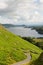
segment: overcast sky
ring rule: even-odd
[[[18,24],[30,24],[28,25],[33,24],[43,24],[43,0],[0,0],[0,23],[5,23]]]

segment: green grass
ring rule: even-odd
[[[2,26],[0,26],[0,65],[8,65],[8,64],[11,64],[20,61],[26,58],[26,55],[23,53],[26,52],[28,50],[29,50],[32,56],[32,59],[35,60],[40,54],[43,51],[40,49],[39,48],[32,44],[30,44],[30,42],[28,42],[13,34],[5,29],[5,28],[2,27]],[[34,56],[36,57],[33,59]],[[34,56],[33,55],[34,54]],[[36,53],[37,53],[37,54]],[[36,56],[37,55],[37,56]]]

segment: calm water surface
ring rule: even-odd
[[[38,33],[36,30],[31,30],[31,28],[27,28],[21,27],[12,27],[8,28],[8,30],[17,35],[24,37],[43,37],[43,35],[39,34]]]

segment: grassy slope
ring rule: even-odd
[[[27,57],[24,55],[24,52],[26,52],[28,50],[31,51],[32,57],[33,59],[36,59],[39,55],[43,51],[34,45],[31,44],[28,42],[20,38],[21,38],[11,33],[1,26],[0,26],[0,65],[7,65],[11,63],[14,63],[14,62],[19,61],[25,59]],[[37,54],[36,54],[37,53]],[[36,56],[37,55],[37,56]]]

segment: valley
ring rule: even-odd
[[[14,34],[13,34],[6,29],[6,28],[1,25],[0,26],[0,65],[9,65],[13,64],[17,65],[14,63],[18,63],[25,60],[27,58],[27,54],[26,56],[25,53],[29,53],[31,57],[31,60],[30,61],[35,61],[37,58],[38,60],[38,58],[43,51],[41,50],[43,49],[41,49],[30,42],[25,40],[18,36]],[[29,62],[29,60],[27,61]],[[21,64],[22,64],[22,63],[21,62]]]

